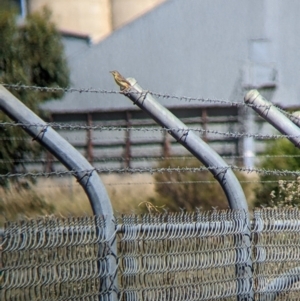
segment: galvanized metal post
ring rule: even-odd
[[[300,148],[300,128],[296,125],[288,118],[274,106],[271,102],[267,100],[256,90],[250,90],[246,95],[244,99],[245,103],[248,105],[267,121],[275,127],[279,131],[283,134],[291,137],[287,137],[296,147]]]
[[[250,232],[250,222],[247,202],[243,191],[239,182],[231,169],[221,157],[198,136],[168,110],[160,104],[154,98],[151,94],[144,90],[138,85],[136,80],[132,78],[126,79],[131,83],[132,88],[123,94],[129,98],[137,105],[146,112],[159,124],[168,130],[169,133],[181,144],[187,149],[208,168],[221,185],[227,197],[231,209],[239,210],[244,213],[245,227],[244,233],[237,237],[236,245],[238,249],[236,254],[237,258],[236,273],[238,280],[237,288],[238,300],[253,300],[252,270]]]
[[[0,84],[0,109],[16,122],[24,124],[23,129],[38,142],[46,148],[50,152],[69,170],[74,171],[74,174],[80,184],[86,192],[95,215],[104,215],[106,219],[107,238],[112,238],[115,234],[115,226],[112,206],[105,188],[100,178],[95,170],[83,156],[68,142],[42,120],[13,95]],[[112,252],[108,259],[109,266],[107,269],[108,274],[107,281],[111,281],[112,275],[114,275],[117,267],[116,258],[116,242],[114,238],[111,248]],[[117,285],[115,276],[115,282],[106,284],[105,293],[107,293],[107,287],[112,287]],[[117,299],[116,293],[110,300]]]

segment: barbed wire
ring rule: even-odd
[[[210,130],[199,128],[173,128],[135,127],[121,127],[111,126],[93,125],[71,124],[51,122],[46,124],[48,126],[62,130],[66,129],[71,130],[88,130],[111,131],[138,131],[142,132],[183,131],[193,131],[205,134],[211,134],[224,136],[232,138],[251,137],[258,139],[266,139],[299,138],[300,135],[266,135],[249,133],[233,132],[223,132],[215,130]],[[69,93],[75,92],[84,93],[123,94],[119,91],[113,91],[90,88],[72,88],[31,86],[11,84],[2,84],[8,88],[17,90],[22,89],[27,89],[42,92],[56,92],[61,91]],[[166,168],[155,169],[151,168],[125,169],[120,168],[118,169],[93,169],[99,173],[144,173],[177,172],[185,172],[190,171],[195,172],[202,171],[205,169],[201,168],[188,168],[172,168],[164,169]],[[152,95],[168,99],[170,98],[188,101],[198,101],[224,104],[232,106],[247,106],[242,102],[235,102],[219,99],[208,99],[193,97],[180,96],[151,92]],[[28,177],[26,176],[37,177],[42,176],[42,177],[70,175],[74,175],[78,172],[72,171],[58,171],[49,173],[40,172],[34,173],[30,172],[26,173],[9,173],[5,175],[0,175],[0,178],[5,177],[9,178],[14,177]],[[285,170],[285,171],[269,171],[261,169],[238,168],[238,167],[231,166],[224,168],[242,171],[250,173],[254,172],[258,173],[279,175],[283,176],[288,175],[298,176],[298,172]],[[0,122],[0,126],[7,127],[46,127],[45,124],[30,123]],[[0,140],[16,140],[29,139],[31,138],[13,137],[1,137]],[[294,119],[298,119],[296,117],[277,107],[279,109],[286,115],[292,116]],[[219,169],[224,169],[223,167],[210,167],[205,170]],[[97,140],[100,138],[93,137],[88,140]],[[238,156],[238,158],[243,158],[246,156]],[[45,162],[49,162],[47,159]],[[123,139],[119,141],[124,141]]]
[[[147,182],[131,182],[111,183],[104,183],[105,185],[112,186],[117,186],[144,185],[166,185],[195,184],[218,184],[220,183],[216,180],[206,180],[201,181],[167,181]],[[268,180],[270,181],[261,180],[263,181],[257,180],[242,180],[238,182],[244,184],[267,184],[278,183],[278,181],[274,181]],[[286,180],[286,182],[292,182],[295,180]]]
[[[286,139],[295,138],[299,138],[300,135],[293,135],[271,134],[264,134],[241,132],[223,132],[216,130],[210,130],[199,128],[184,128],[146,127],[120,127],[110,126],[92,125],[94,126],[86,125],[75,124],[59,123],[47,123],[43,124],[33,123],[2,122],[1,122],[0,123],[0,127],[48,127],[50,126],[55,129],[64,130],[66,129],[71,130],[98,130],[102,132],[105,131],[123,131],[130,132],[128,131],[145,132],[186,132],[191,131],[198,132],[202,134],[211,134],[223,136],[232,138],[236,138],[251,137],[260,140],[266,140],[279,139],[288,138]],[[26,140],[32,138],[18,137],[0,137],[0,140]],[[84,138],[84,140],[96,140],[101,139],[97,137],[93,137],[91,138]],[[73,138],[69,138],[71,141]]]
[[[174,156],[170,157],[158,156],[143,156],[139,157],[131,157],[129,158],[131,162],[155,161],[174,161],[179,160],[177,161],[192,160],[198,160],[193,156]],[[279,158],[300,158],[300,155],[276,155],[260,154],[258,155],[234,155],[230,156],[226,155],[220,155],[224,159],[238,159],[251,158],[255,159],[266,158],[274,159]],[[60,163],[59,159],[51,158],[36,158],[38,159],[30,158],[25,159],[0,159],[0,164],[13,163],[44,163],[42,164],[51,163]],[[104,163],[119,162],[119,163],[128,161],[128,158],[120,156],[121,157],[93,157],[92,162],[95,163]]]
[[[229,156],[222,156],[222,158],[226,158],[232,159],[237,158],[235,159],[242,158],[299,158],[300,156],[300,155],[288,155],[282,154],[278,155],[260,154],[258,155],[252,155],[254,156],[249,155],[245,155]]]
[[[55,93],[53,92],[75,93],[73,92],[82,93],[89,93],[112,94],[125,94],[121,91],[92,88],[78,88],[74,87],[70,88],[56,87],[45,87],[40,86],[16,84],[0,83],[0,84],[9,89],[18,90],[28,90],[40,92],[48,92]],[[217,104],[221,104],[230,106],[235,107],[250,107],[263,108],[261,107],[269,108],[271,105],[263,105],[245,104],[244,102],[236,101],[232,101],[221,99],[195,97],[181,96],[163,93],[156,92],[147,90],[147,94],[148,93],[159,98],[168,99],[175,99],[180,101],[184,101],[188,102],[195,101]],[[273,104],[272,105],[274,106],[285,114],[292,116],[294,118],[298,118],[290,114],[283,110],[279,107]],[[131,93],[140,94],[144,96],[143,92],[138,92],[132,91]]]
[[[55,176],[59,177],[64,176],[73,175],[73,176],[85,174],[89,178],[93,172],[97,172],[99,174],[142,174],[147,173],[151,174],[160,173],[183,173],[190,172],[192,173],[208,171],[217,171],[225,174],[229,170],[243,172],[250,174],[254,173],[258,174],[280,176],[292,176],[296,177],[300,176],[300,171],[282,170],[275,170],[260,168],[256,168],[240,167],[232,165],[226,166],[212,166],[206,167],[202,166],[198,167],[178,167],[156,168],[150,168],[146,167],[142,168],[96,168],[85,170],[79,170],[77,171],[73,170],[69,171],[65,170],[61,171],[45,172],[20,172],[14,173],[0,174],[0,179],[19,178],[31,177],[35,178],[40,177],[47,177]],[[82,179],[84,176],[81,176]]]
[[[170,185],[199,184],[207,185],[212,184],[218,184],[220,183],[216,180],[201,180],[197,181],[166,181],[144,182],[107,182],[103,181],[104,186],[125,186],[146,185]],[[63,189],[61,188],[71,189],[75,188],[75,184],[47,184],[49,185],[43,184],[36,184],[38,185],[34,185],[33,189],[51,189],[58,188]],[[278,180],[242,180],[238,183],[245,184],[278,184]],[[286,179],[285,182],[288,183],[294,182],[296,180]],[[80,185],[78,184],[76,183],[76,185]]]
[[[16,90],[27,90],[41,92],[48,92],[53,93],[57,92],[72,93],[76,92],[79,93],[91,93],[112,94],[125,94],[120,91],[100,89],[90,88],[74,88],[52,87],[30,86],[31,85],[14,84],[0,83],[2,85],[6,88]],[[188,101],[198,101],[211,103],[215,103],[226,104],[232,106],[245,106],[245,104],[241,102],[233,102],[225,100],[215,99],[208,99],[195,97],[179,96],[148,91],[151,95],[161,98],[170,99],[174,99]],[[135,93],[141,94],[143,93],[137,92],[132,92]]]
[[[38,86],[34,85],[13,84],[4,83],[0,83],[2,86],[8,89],[17,90],[25,90],[41,92],[48,92],[53,93],[58,92],[71,93],[75,92],[80,93],[91,93],[112,94],[124,94],[120,91],[110,90],[91,88],[74,88],[76,87],[70,88],[71,87],[67,88],[57,86],[55,87]]]

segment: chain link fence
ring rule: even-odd
[[[243,242],[243,235],[246,225],[243,212],[230,210],[226,211],[168,213],[139,216],[133,214],[116,219],[115,226],[115,235],[107,238],[106,221],[103,217],[64,218],[50,217],[6,223],[2,239],[1,262],[1,300],[111,300],[115,294],[118,300],[179,300],[236,300],[237,295],[246,295],[253,289],[255,300],[298,300],[300,288],[300,215],[299,209],[260,209],[254,211],[251,222],[251,254],[253,265],[253,279],[249,279],[249,291],[240,291],[239,279],[236,275],[236,265],[246,263],[248,259]],[[116,257],[116,269],[112,271],[108,266],[109,257]],[[117,239],[117,254],[113,253],[111,245]]]

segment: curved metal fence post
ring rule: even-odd
[[[296,147],[300,148],[300,128],[293,122],[275,107],[271,102],[267,100],[256,90],[250,90],[246,95],[244,99],[245,103],[248,105],[268,122],[273,125],[276,129],[283,134],[291,137],[287,137]]]
[[[243,212],[245,224],[244,232],[236,236],[237,256],[236,274],[238,279],[237,292],[239,301],[246,300],[253,300],[252,270],[251,251],[251,235],[249,214],[247,202],[242,187],[231,169],[221,157],[199,137],[167,109],[156,101],[149,92],[144,90],[138,85],[136,80],[132,78],[127,78],[133,87],[129,90],[123,93],[143,110],[147,112],[156,122],[168,130],[171,135],[205,165],[219,182],[227,197],[231,209],[239,210]]]
[[[256,90],[251,90],[245,95],[244,101],[248,105],[268,122],[274,126],[278,131],[287,136],[287,140],[288,139],[298,148],[300,148],[300,128],[294,123],[297,119],[293,122],[275,107],[271,102],[267,100]],[[300,281],[300,267],[296,267],[282,274],[266,285],[266,291],[269,293],[260,300],[266,300],[273,301],[277,298],[280,293],[280,289],[285,290],[292,288],[293,284]]]
[[[107,238],[112,238],[115,233],[115,226],[112,206],[103,183],[95,170],[85,158],[68,142],[49,126],[45,122],[29,109],[20,101],[0,84],[0,109],[16,122],[24,124],[23,129],[38,142],[46,148],[50,152],[69,170],[73,171],[75,176],[87,195],[95,215],[103,215],[106,219],[106,232]],[[113,243],[110,247],[112,253],[108,258],[109,266],[107,269],[109,275],[114,275],[117,267],[116,258],[116,240],[112,239]],[[113,285],[109,282],[108,287],[116,286],[116,276]],[[111,277],[107,277],[107,281],[111,281]]]

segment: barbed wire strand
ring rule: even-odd
[[[53,128],[73,130],[88,130],[111,131],[122,131],[153,132],[185,132],[190,131],[199,132],[203,134],[211,134],[235,138],[251,137],[260,140],[266,140],[279,139],[288,138],[286,139],[295,138],[300,138],[300,135],[292,135],[270,134],[266,134],[264,135],[256,133],[228,132],[223,132],[215,130],[208,130],[200,128],[169,128],[129,127],[111,127],[96,125],[91,126],[85,125],[72,124],[60,123],[48,123],[44,124],[28,123],[1,122],[0,122],[0,126],[9,127],[41,127],[50,126]],[[0,140],[26,140],[31,140],[31,138],[21,137],[0,137]],[[83,141],[92,140],[97,140],[101,138],[96,137],[88,138]],[[124,139],[118,139],[116,140],[124,141]],[[76,138],[76,137],[71,138],[69,140]]]
[[[156,161],[160,162],[161,161],[174,161],[176,160],[180,161],[191,160],[197,159],[193,156],[174,156],[170,157],[158,156],[143,156],[141,157],[130,157],[130,162]],[[267,159],[286,158],[299,158],[300,154],[298,155],[276,155],[261,154],[257,155],[234,155],[230,156],[226,155],[221,155],[222,158],[230,160],[235,159],[253,158],[254,159],[264,159],[269,158]],[[51,163],[60,163],[59,159],[49,159],[43,158],[35,159],[29,158],[27,159],[17,159],[13,160],[5,159],[0,159],[0,164],[24,163],[30,163],[34,164],[40,163],[44,164]],[[128,158],[122,157],[94,157],[92,161],[94,163],[109,163],[116,162],[120,163],[128,161]]]
[[[0,83],[5,87],[9,89],[18,90],[28,90],[40,92],[48,92],[55,93],[53,92],[75,93],[73,92],[82,93],[91,93],[112,94],[125,94],[121,91],[110,90],[91,88],[78,88],[74,87],[70,88],[56,87],[46,87],[17,84]],[[261,105],[245,104],[244,102],[236,101],[232,101],[220,99],[215,99],[196,97],[181,96],[155,92],[153,91],[146,91],[150,94],[159,98],[170,99],[174,99],[182,101],[188,101],[186,102],[196,101],[209,103],[220,104],[236,107],[263,107],[268,108],[272,105]],[[274,106],[287,116],[291,116],[297,119],[294,115],[290,114],[276,105],[272,104]],[[130,92],[132,93],[143,94],[143,92]]]
[[[219,184],[218,180],[214,180],[208,181],[210,180],[204,181],[167,181],[147,182],[131,182],[111,183],[104,183],[105,185],[112,186],[118,186],[129,185],[127,186],[134,185],[163,185],[168,184],[166,185],[189,184]],[[267,184],[278,183],[278,181],[271,181],[247,180],[241,180],[240,183],[245,184]],[[295,180],[284,180],[287,182],[292,182]]]
[[[166,181],[144,182],[117,182],[119,183],[107,182],[103,181],[104,185],[107,186],[125,186],[146,185],[174,185],[195,184],[218,184],[220,183],[216,180],[204,180],[200,181]],[[46,185],[42,184],[38,184],[33,187],[33,189],[45,189],[62,188],[66,188],[70,189],[75,188],[75,183],[74,185],[70,184],[58,185],[52,184]],[[278,184],[278,180],[242,180],[238,182],[242,183],[240,184]],[[288,179],[283,181],[287,182],[285,183],[290,183],[296,181],[294,180]]]
[[[55,176],[59,177],[71,175],[75,176],[80,174],[81,175],[85,173],[88,177],[93,173],[91,172],[96,172],[100,174],[142,174],[147,173],[151,174],[160,173],[183,173],[190,172],[192,173],[210,171],[219,171],[225,173],[229,170],[243,172],[248,174],[252,174],[254,173],[262,175],[285,176],[292,176],[296,177],[300,176],[300,171],[284,170],[257,168],[240,167],[232,165],[227,166],[191,167],[184,167],[152,168],[95,168],[88,170],[83,170],[77,171],[73,170],[69,171],[65,170],[61,171],[45,172],[20,172],[14,173],[0,174],[0,179],[21,178],[30,177],[34,178],[41,177],[48,177]]]
[[[220,182],[211,180],[213,181],[206,180],[208,181],[168,181],[146,182],[125,182],[111,183],[107,183],[103,182],[105,186],[111,187],[120,186],[136,186],[145,185],[149,186],[149,185],[153,186],[158,185],[171,185],[169,186],[176,185],[209,185],[213,184],[214,185],[218,185],[219,183]],[[73,184],[57,185],[53,184],[45,185],[37,184],[33,186],[32,185],[31,189],[36,190],[40,190],[51,189],[54,193],[56,192],[52,190],[54,189],[66,189],[70,190],[75,189],[80,186],[71,185]],[[243,181],[238,181],[242,184],[278,184],[278,181],[258,181],[260,180],[254,181],[255,180],[251,181],[252,180],[246,181],[247,180]],[[285,180],[286,183],[290,183],[296,181],[294,180]]]
[[[111,94],[124,94],[120,91],[100,89],[90,88],[76,88],[50,87],[32,86],[28,85],[16,84],[0,83],[6,88],[16,90],[27,90],[41,92],[48,92],[53,93],[57,92],[72,93],[76,92],[79,93],[90,93]],[[208,99],[195,97],[179,96],[168,94],[159,93],[151,91],[147,91],[152,95],[160,98],[171,99],[183,100],[188,101],[198,101],[211,103],[215,103],[226,104],[232,106],[245,106],[245,104],[241,102],[233,102],[225,100],[215,99]],[[140,94],[140,92],[134,92]]]
[[[300,136],[282,135],[267,135],[233,132],[223,132],[193,128],[189,129],[182,129],[150,128],[142,127],[138,128],[130,127],[113,127],[78,125],[53,123],[49,123],[46,125],[62,129],[67,129],[71,130],[78,129],[94,129],[116,131],[134,131],[185,131],[190,130],[213,134],[223,135],[231,137],[253,137],[259,139],[268,139],[291,138],[299,137]],[[18,90],[23,89],[33,90],[41,92],[57,92],[62,91],[68,93],[76,92],[81,93],[93,93],[116,94],[122,94],[122,92],[89,88],[73,88],[51,87],[43,87],[14,84],[6,84],[2,84],[7,88]],[[94,169],[99,173],[140,173],[171,172],[202,171],[199,169],[192,168],[176,169],[172,168],[164,169],[157,169],[146,168],[142,169]],[[247,106],[242,102],[235,102],[219,99],[208,99],[193,97],[180,96],[151,92],[154,96],[170,99],[170,98],[188,101],[200,101],[204,102],[224,104],[232,106]],[[44,176],[48,177],[54,175],[61,176],[69,173],[74,175],[77,172],[71,171],[56,171],[58,172],[46,173],[42,172],[32,173],[9,173],[5,175],[0,175],[0,178],[7,177],[7,178],[32,176],[33,177]],[[229,168],[250,173],[254,172],[258,173],[279,175],[283,176],[288,175],[298,175],[298,172],[285,170],[284,171],[272,170],[241,168],[230,166]],[[30,124],[2,122],[0,126],[18,126],[23,127],[40,126],[44,126],[44,124]],[[292,116],[295,120],[296,117],[279,108],[286,116]],[[222,167],[210,167],[206,170],[215,169],[225,169]]]

